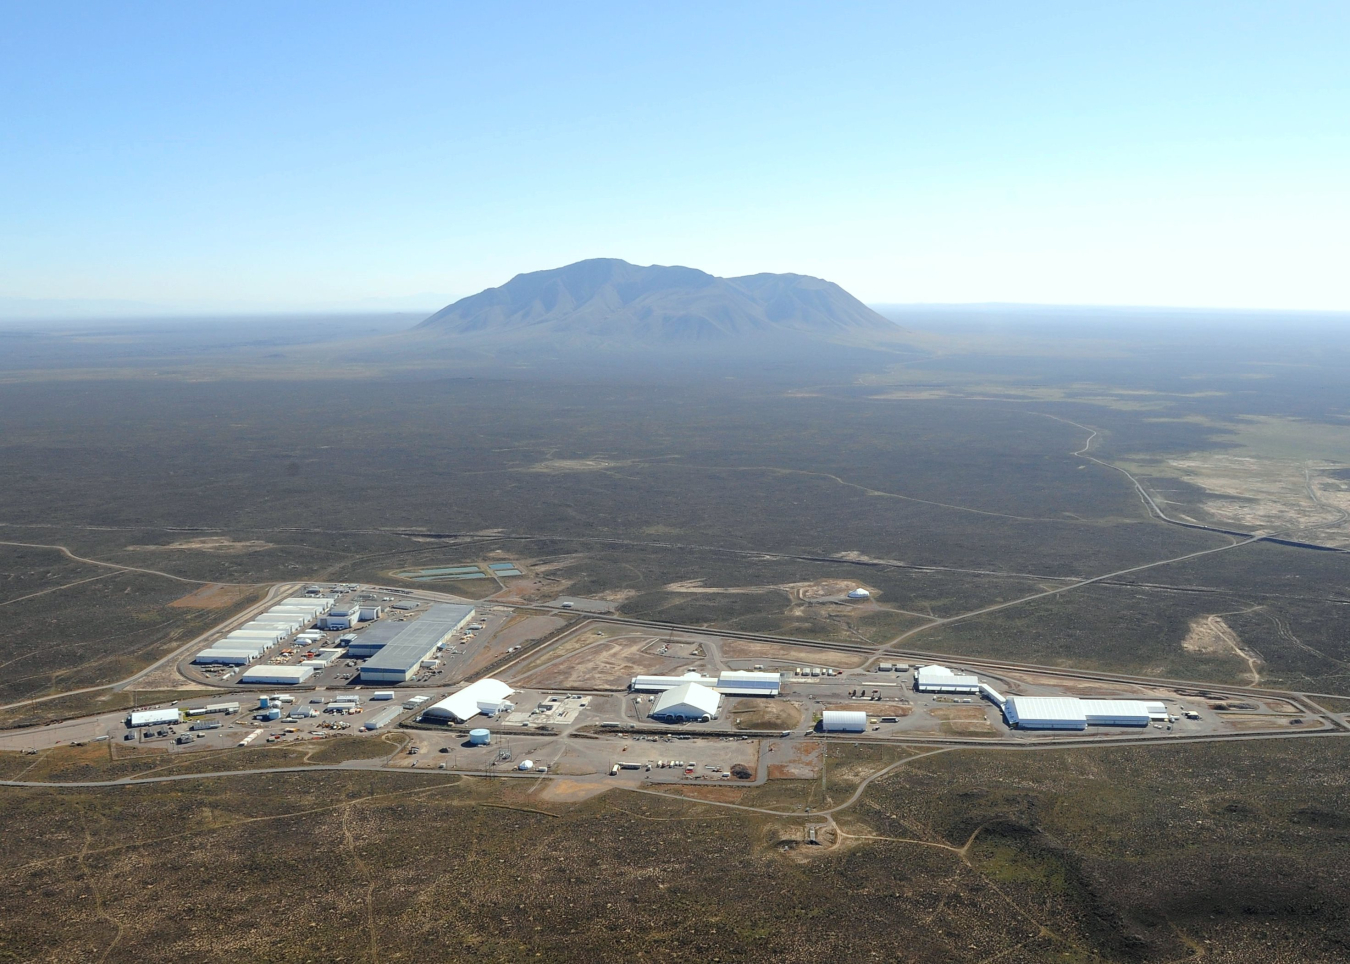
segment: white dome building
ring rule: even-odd
[[[871,598],[871,593],[866,588],[858,587],[847,593],[847,598],[853,600],[865,600]]]

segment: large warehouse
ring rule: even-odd
[[[704,676],[696,672],[691,671],[681,676],[661,675],[641,675],[633,678],[630,684],[630,691],[647,692],[663,692],[689,682],[695,682],[707,687],[715,687],[719,681],[715,678]]]
[[[948,668],[940,665],[928,665],[917,668],[914,673],[914,690],[920,692],[927,692],[969,694],[973,695],[979,692],[979,680],[976,676],[958,675]]]
[[[1135,700],[1083,699],[1073,697],[1035,697],[1014,696],[1007,698],[1002,707],[1008,726],[1020,729],[1083,730],[1089,725],[1146,727],[1157,715],[1149,704]]]
[[[224,647],[213,647],[200,653],[193,660],[193,664],[209,665],[213,664],[236,665],[241,665],[249,663],[259,655],[257,651],[252,649],[236,649]]]
[[[403,624],[387,622],[368,628],[348,649],[349,655],[375,650],[359,672],[362,682],[394,683],[407,682],[421,667],[422,661],[432,657],[439,645],[449,639],[452,634],[474,618],[475,610],[471,605],[435,604],[424,615],[412,622]]]
[[[656,702],[650,714],[651,718],[668,722],[683,721],[708,721],[717,718],[721,697],[717,691],[699,683],[689,682],[663,692]]]
[[[713,689],[726,696],[778,696],[781,688],[781,678],[778,673],[768,672],[724,671],[716,678],[704,676],[696,672],[690,671],[681,676],[645,675],[633,677],[629,689],[636,692],[663,692],[691,682]]]
[[[506,684],[493,678],[485,678],[475,682],[424,710],[422,716],[434,721],[462,723],[480,714],[495,715],[511,706],[507,699],[514,691]]]
[[[778,696],[781,688],[781,676],[775,672],[724,671],[718,677],[716,688],[721,694],[729,696]]]
[[[315,671],[313,667],[302,666],[256,666],[244,672],[239,678],[239,683],[250,684],[266,684],[295,685],[305,682],[313,676]]]
[[[1009,727],[1024,729],[1048,729],[1081,730],[1086,729],[1087,721],[1080,700],[1072,697],[1036,697],[1012,696],[1005,700],[1002,708]]]

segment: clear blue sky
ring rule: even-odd
[[[518,273],[597,256],[697,266],[721,275],[788,270],[830,277],[870,302],[1026,302],[1350,309],[1350,4],[1285,2],[752,4],[642,3],[10,3],[0,6],[0,298],[126,299],[173,306],[267,308],[360,304],[422,293],[465,295]]]

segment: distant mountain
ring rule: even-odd
[[[906,332],[873,311],[836,284],[806,275],[768,273],[725,279],[688,267],[634,265],[618,259],[592,259],[555,269],[517,275],[505,284],[457,301],[426,319],[418,329],[500,342],[526,340],[541,348],[598,345],[615,348],[723,346],[745,341],[763,345],[824,341],[853,345],[892,342]]]

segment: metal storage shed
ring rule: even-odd
[[[825,710],[822,716],[821,730],[825,732],[865,732],[868,720],[866,712],[860,711],[839,711]]]

